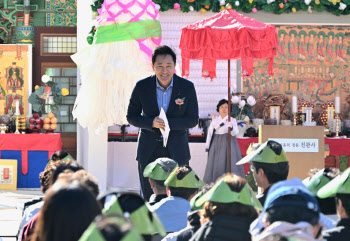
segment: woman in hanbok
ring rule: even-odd
[[[228,127],[231,127],[232,130],[230,134],[231,138],[231,173],[233,173],[244,178],[245,176],[244,169],[242,165],[237,166],[236,163],[242,158],[238,142],[235,136],[239,132],[236,119],[232,117],[230,122],[228,122],[228,101],[222,98],[217,105],[217,111],[219,112],[219,116],[213,119],[209,127],[208,132],[206,144],[206,149],[208,152],[208,158],[205,172],[204,176],[203,181],[207,183],[215,182],[219,177],[228,172],[227,168],[228,166],[227,154],[228,142]]]

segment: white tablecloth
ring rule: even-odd
[[[107,182],[108,188],[118,187],[136,191],[140,189],[138,174],[138,164],[136,160],[135,161],[137,144],[136,142],[109,142],[108,145],[108,165],[107,163],[108,171]],[[207,159],[207,152],[205,152],[205,143],[190,143],[190,152],[192,158],[189,163],[194,170],[200,178],[203,178],[205,170]]]

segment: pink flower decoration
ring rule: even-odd
[[[180,4],[179,3],[175,3],[174,6],[174,10],[179,10],[180,8]]]
[[[256,7],[255,9],[254,7],[252,10],[253,13],[256,13],[257,11]]]
[[[175,103],[178,105],[183,105],[184,103],[184,98],[181,99],[179,98],[175,100]]]

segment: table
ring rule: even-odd
[[[17,173],[17,188],[40,188],[39,173],[44,170],[48,160],[53,153],[62,149],[61,135],[57,133],[47,134],[41,133],[43,134],[0,134],[0,159],[16,159],[18,168]]]
[[[135,159],[136,156],[137,142],[108,142],[107,166],[108,170],[107,173],[107,187],[117,187],[124,188],[130,190],[137,191],[140,187],[138,175],[138,169],[137,162]],[[205,152],[205,143],[189,143],[191,155],[190,165],[194,170],[200,178],[203,178],[206,166],[207,158],[207,152]],[[257,143],[259,138],[237,138],[239,143],[242,155],[245,155],[246,151],[251,143]],[[247,172],[249,168],[249,165],[245,165],[245,171]]]
[[[135,160],[136,154],[137,142],[108,142],[107,166],[108,170],[107,177],[107,183],[108,187],[119,187],[131,190],[139,190],[139,181],[138,176],[137,161]],[[203,178],[207,160],[207,152],[205,152],[205,143],[189,143],[191,154],[190,166],[191,166],[200,178]],[[350,138],[343,139],[325,138],[325,144],[328,144],[330,149],[330,155],[346,155],[350,156]],[[258,143],[258,138],[254,137],[255,138],[237,138],[242,155],[245,157],[246,151],[251,143]],[[245,172],[247,173],[249,168],[249,164],[244,164]]]

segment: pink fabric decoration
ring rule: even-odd
[[[105,0],[100,9],[98,9],[99,16],[96,19],[99,26],[114,24],[132,22],[143,20],[152,19],[159,20],[159,11],[156,7],[154,2],[151,0]],[[145,52],[151,59],[154,47],[155,46],[149,46],[145,43],[145,39],[138,39],[137,41],[139,45],[141,51]],[[161,38],[151,38],[153,44],[151,45],[159,46],[161,42]]]

